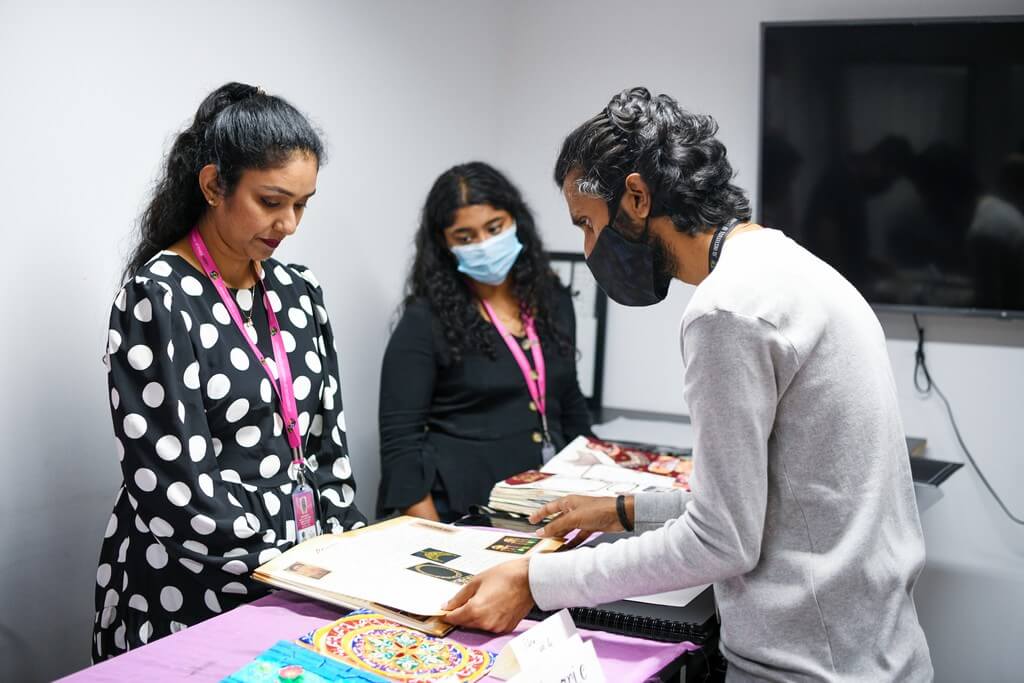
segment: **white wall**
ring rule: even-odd
[[[761,21],[949,16],[1020,13],[1020,0],[862,0],[858,3],[815,0],[702,2],[651,0],[626,5],[610,0],[521,1],[503,68],[504,108],[498,155],[532,202],[550,248],[581,251],[581,234],[569,224],[565,206],[551,178],[553,162],[564,134],[603,107],[614,92],[637,84],[673,95],[690,109],[715,115],[741,186],[756,190],[760,63],[760,25]],[[983,680],[1019,680],[1024,666],[1024,529],[1008,522],[971,471],[964,469],[943,486],[944,498],[923,516],[929,562],[917,590],[918,605],[940,681]],[[988,476],[1019,516],[1024,516],[1024,480],[1020,444],[1024,442],[1020,389],[1024,384],[1024,322],[927,318],[929,363],[935,377],[954,404],[964,437]],[[677,282],[665,304],[647,309],[632,309],[610,304],[605,384],[605,404],[619,407],[685,414],[679,379],[678,323],[691,291]],[[908,433],[928,437],[930,457],[963,461],[938,398],[918,399],[912,385],[914,343],[908,316],[883,316]]]
[[[119,476],[112,443],[101,355],[109,306],[129,234],[171,133],[183,124],[206,92],[228,79],[250,81],[289,98],[323,126],[332,154],[299,234],[282,256],[311,266],[323,282],[341,353],[343,390],[361,507],[372,512],[378,476],[376,411],[380,360],[401,286],[419,206],[433,177],[452,163],[482,157],[509,171],[534,206],[551,249],[579,250],[580,244],[549,175],[562,135],[604,104],[614,90],[638,83],[674,94],[690,107],[716,114],[742,185],[755,186],[760,20],[1013,12],[1019,1],[861,1],[854,12],[846,2],[612,2],[608,0],[437,1],[203,3],[196,0],[159,3],[104,3],[101,10],[66,4],[0,0],[0,208],[10,261],[3,271],[5,390],[0,401],[6,445],[0,457],[5,473],[0,487],[0,655],[6,679],[46,680],[87,663],[96,556]],[[944,487],[946,497],[924,517],[930,560],[917,595],[941,680],[997,680],[1024,668],[1020,647],[1022,534],[1005,523],[970,472],[960,472]],[[1024,436],[1015,388],[1024,376],[1024,335],[1020,325],[927,320],[935,340],[930,355],[935,374],[958,407],[964,434],[1017,511],[1023,507],[1016,454]],[[689,293],[678,286],[664,306],[634,311],[612,306],[606,391],[613,405],[681,413],[676,327]],[[909,432],[929,436],[934,456],[960,459],[936,402],[915,399],[909,383],[911,356],[905,320],[886,320]]]
[[[325,131],[331,157],[299,233],[283,247],[282,258],[311,266],[324,286],[342,361],[342,387],[361,508],[372,513],[378,477],[376,415],[380,361],[401,287],[418,210],[433,178],[451,164],[479,156],[493,157],[497,86],[493,79],[499,54],[493,32],[500,9],[464,2],[176,2],[108,2],[89,10],[82,3],[0,2],[0,182],[4,197],[0,214],[9,261],[3,270],[3,390],[0,400],[5,445],[0,461],[0,659],[5,680],[46,680],[87,665],[93,614],[93,586],[100,541],[119,480],[101,360],[109,308],[133,224],[172,133],[183,125],[208,91],[228,80],[251,82],[286,97],[312,116]]]

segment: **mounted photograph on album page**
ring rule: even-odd
[[[478,573],[512,559],[559,548],[562,544],[561,539],[544,539],[503,530],[488,530],[453,526],[412,517],[399,517],[351,532],[318,536],[299,544],[260,567],[252,574],[255,579],[300,594],[353,608],[365,607],[386,608],[392,617],[399,616],[402,623],[433,633],[443,630],[446,625],[437,620],[443,613],[442,606]]]

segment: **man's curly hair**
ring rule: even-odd
[[[750,219],[751,211],[745,192],[731,182],[734,174],[726,155],[726,148],[716,137],[717,125],[712,117],[688,113],[669,95],[652,96],[646,88],[636,87],[616,94],[603,110],[570,133],[565,140],[555,166],[554,180],[561,188],[570,172],[581,173],[576,185],[579,192],[604,199],[609,205],[610,215],[614,216],[624,191],[625,178],[632,172],[639,173],[652,192],[652,217],[668,216],[679,231],[693,235],[712,229],[734,218],[745,221]]]

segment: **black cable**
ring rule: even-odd
[[[949,401],[932,378],[926,364],[924,348],[924,330],[918,320],[917,314],[912,314],[913,320],[917,330],[918,342],[915,354],[914,385],[917,391],[923,395],[929,395],[933,389],[941,399],[945,405],[948,416],[960,447],[980,479],[989,492],[1008,517],[1017,524],[1024,525],[1024,520],[1014,515],[996,492],[985,476],[967,447],[962,437]],[[919,382],[922,374],[925,380],[923,385]]]
[[[918,321],[917,314],[913,314],[913,318],[917,332],[918,341],[915,354],[914,385],[916,390],[921,394],[926,395],[930,393],[933,387],[933,383],[926,365],[924,349],[924,332],[923,328]],[[920,376],[923,371],[926,382],[923,388],[920,383]]]

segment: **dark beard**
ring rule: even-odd
[[[656,273],[662,277],[667,281],[671,281],[675,276],[675,261],[668,247],[662,239],[656,235],[652,234],[648,236],[651,241],[653,262]]]
[[[627,213],[621,209],[614,213],[612,226],[623,236],[631,241],[638,242],[642,240],[645,229],[645,223],[640,221],[633,221]]]

